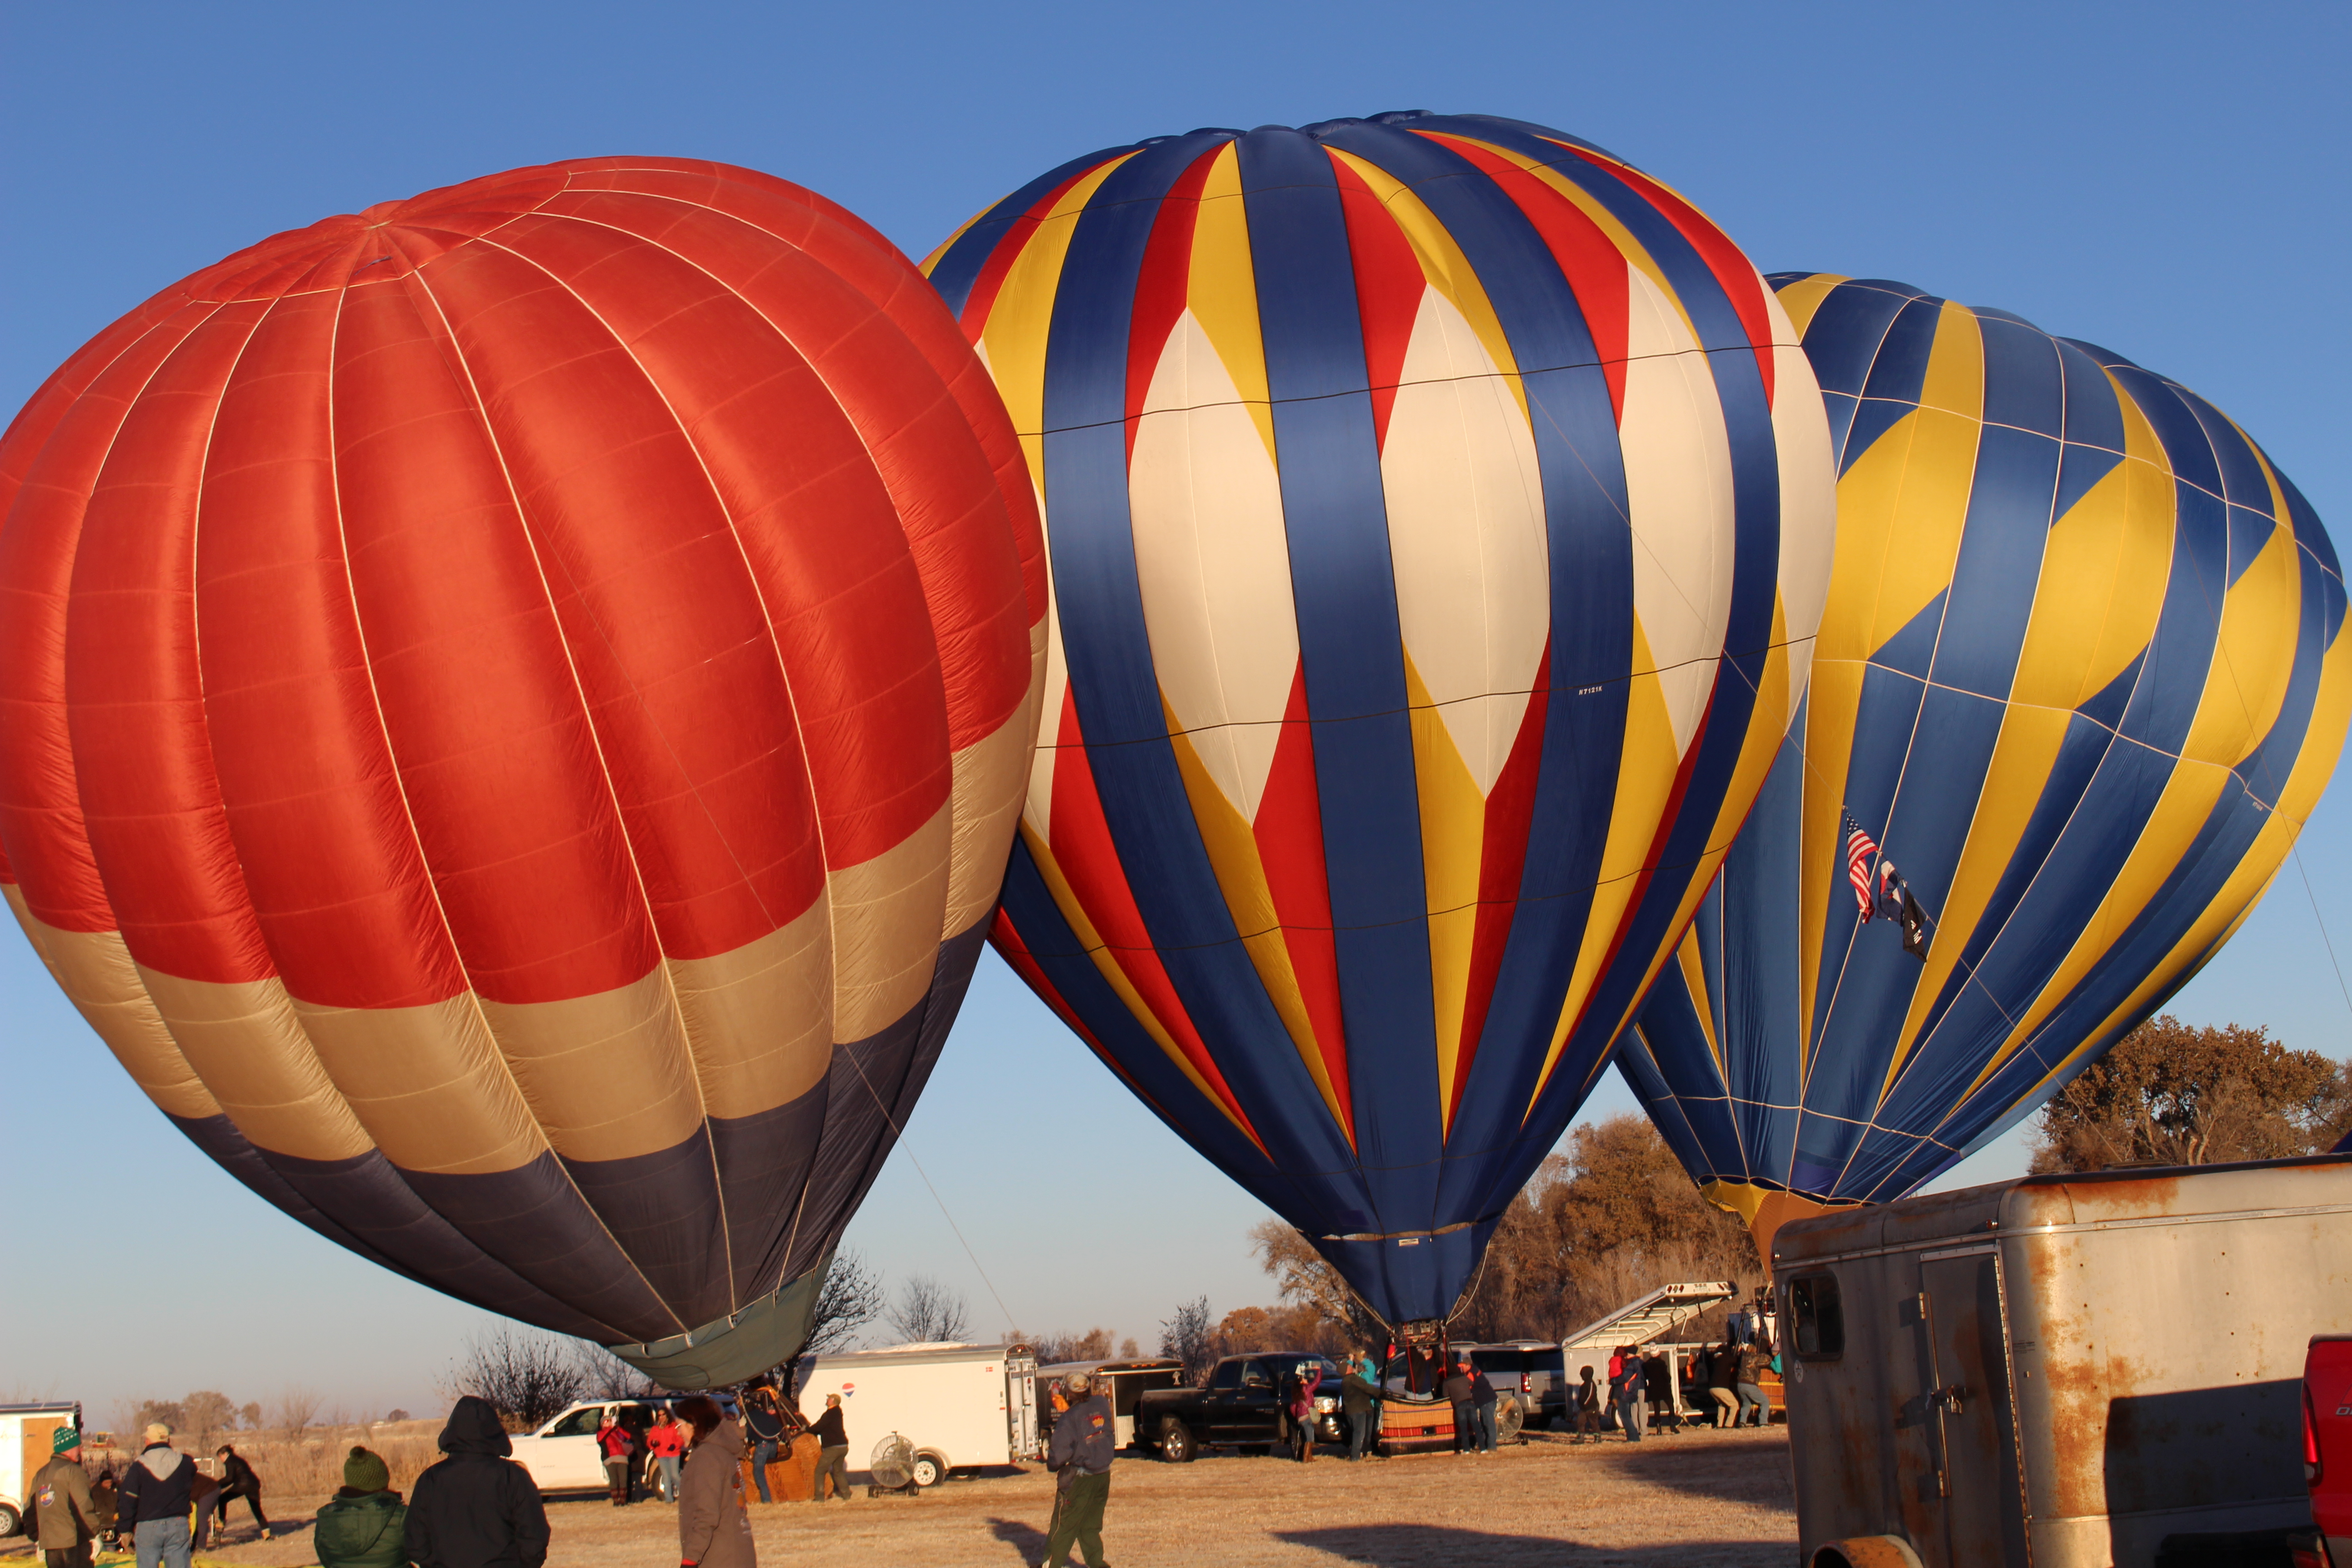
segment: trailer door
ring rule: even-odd
[[[1922,1257],[1920,1331],[1926,1335],[1933,1382],[1926,1402],[1948,1547],[1945,1561],[1953,1565],[2027,1562],[2023,1507],[2002,1308],[2002,1284],[1998,1253],[1990,1247],[1963,1252]]]

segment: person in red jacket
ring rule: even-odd
[[[656,1467],[654,1475],[648,1477],[648,1487],[664,1501],[675,1504],[678,1497],[681,1458],[687,1445],[687,1429],[679,1426],[669,1409],[664,1408],[658,1412],[646,1436],[646,1451]]]
[[[596,1437],[610,1487],[613,1506],[624,1506],[634,1500],[634,1466],[631,1459],[636,1446],[634,1438],[609,1408],[602,1417]]]

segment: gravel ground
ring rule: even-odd
[[[1428,1455],[1353,1464],[1324,1454],[1304,1468],[1284,1458],[1210,1456],[1185,1466],[1125,1457],[1117,1463],[1106,1523],[1106,1555],[1114,1568],[1192,1568],[1219,1563],[1503,1568],[1788,1568],[1795,1557],[1796,1533],[1784,1427],[1574,1446],[1549,1434],[1487,1458]],[[861,1486],[848,1503],[752,1505],[761,1558],[776,1568],[873,1568],[883,1566],[1021,1568],[1042,1560],[1054,1495],[1051,1476],[1034,1468],[955,1479],[919,1499],[866,1499]],[[658,1503],[615,1510],[604,1500],[552,1500],[552,1568],[664,1568],[677,1561],[674,1515]],[[277,1568],[311,1563],[307,1510],[289,1512],[270,1543],[253,1542],[243,1522],[202,1562]],[[20,1537],[6,1556],[24,1557]]]

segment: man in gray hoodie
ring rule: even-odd
[[[197,1469],[193,1459],[170,1447],[171,1428],[158,1422],[145,1426],[142,1454],[126,1470],[119,1490],[117,1510],[118,1529],[128,1528],[132,1532],[137,1568],[190,1568],[192,1485]]]

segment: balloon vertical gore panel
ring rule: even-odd
[[[1837,553],[1804,710],[1723,870],[1620,1059],[1659,1126],[1710,1195],[1764,1230],[1810,1207],[1901,1197],[2005,1130],[2163,1004],[2235,931],[2290,851],[2340,754],[2352,691],[2342,639],[2345,592],[2333,545],[2307,502],[2249,436],[2200,396],[2106,350],[1885,280],[1790,273],[1772,279],[1821,384],[1839,458]],[[1908,951],[1884,891],[1899,884],[1925,914],[1925,952]],[[1857,832],[1866,864],[1851,884],[1848,850]]]
[[[1401,114],[1293,128],[1198,131],[1087,155],[1042,175],[959,230],[924,265],[996,380],[1043,502],[1055,596],[1040,740],[993,940],[1027,981],[1178,1134],[1313,1239],[1390,1322],[1442,1318],[1456,1303],[1498,1215],[1567,1125],[1685,926],[1761,782],[1804,688],[1831,563],[1834,473],[1823,406],[1792,327],[1751,264],[1705,216],[1633,166],[1560,132],[1487,117]]]
[[[936,1058],[992,909],[1025,778],[1043,674],[1045,564],[1022,450],[979,361],[907,260],[846,211],[784,180],[707,162],[613,157],[513,171],[280,234],[169,288],[96,337],[37,392],[0,444],[0,889],[54,975],[142,1089],[200,1146],[270,1202],[360,1254],[478,1305],[610,1344],[694,1341],[699,1374],[719,1382],[789,1354],[806,1315],[792,1288],[828,1256]]]

